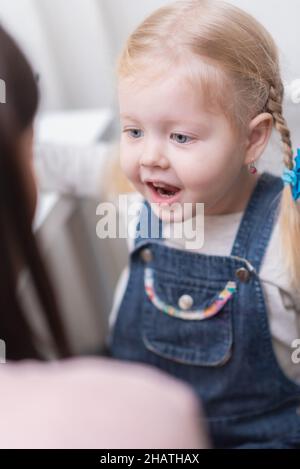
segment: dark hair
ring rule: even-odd
[[[38,88],[32,69],[13,39],[0,25],[0,77],[6,84],[6,102],[0,104],[0,338],[6,342],[6,359],[11,360],[34,358],[44,359],[43,355],[37,344],[32,328],[27,320],[16,289],[17,284],[16,257],[28,270],[39,302],[59,357],[66,357],[70,355],[69,348],[53,290],[40,254],[38,246],[31,227],[32,222],[30,197],[25,184],[24,167],[24,155],[20,154],[18,143],[20,137],[25,130],[31,126],[38,106]]]

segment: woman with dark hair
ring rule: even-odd
[[[0,448],[198,448],[207,446],[205,436],[201,435],[199,422],[200,410],[199,403],[191,389],[185,384],[149,366],[122,363],[108,358],[72,358],[44,363],[38,338],[27,319],[17,293],[18,275],[25,266],[28,270],[59,357],[66,358],[71,355],[54,294],[31,227],[36,204],[36,187],[32,164],[33,119],[38,105],[38,88],[31,68],[11,37],[0,26],[0,78],[6,82],[6,102],[0,105],[0,339],[6,343],[6,364],[0,364],[1,403]]]
[[[16,285],[18,274],[22,266],[26,265],[31,276],[33,284],[54,341],[59,356],[66,357],[70,354],[69,348],[63,329],[53,291],[35,239],[31,227],[33,217],[36,205],[36,187],[34,181],[32,162],[32,141],[33,131],[32,126],[38,103],[38,91],[37,84],[32,71],[24,56],[14,43],[12,38],[0,27],[0,78],[5,81],[6,89],[5,103],[0,104],[0,260],[0,338],[6,342],[6,358],[16,360],[23,358],[42,358],[16,292]]]

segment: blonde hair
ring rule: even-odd
[[[144,20],[129,37],[117,63],[117,78],[135,83],[135,81],[146,86],[175,67],[177,73],[183,70],[184,78],[201,89],[208,110],[220,109],[227,117],[237,137],[237,141],[242,148],[249,122],[261,112],[269,112],[273,117],[273,124],[281,136],[284,166],[293,170],[293,154],[290,131],[283,116],[283,107],[284,87],[281,78],[278,49],[270,33],[251,15],[233,5],[221,0],[180,0],[158,9]],[[300,208],[293,198],[290,186],[284,186],[279,209],[279,225],[282,245],[286,267],[291,276],[292,285],[298,290],[300,283]],[[196,57],[201,60],[191,60]]]

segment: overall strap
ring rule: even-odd
[[[279,203],[281,199],[282,190],[284,186],[281,178],[268,172],[263,172],[258,180],[256,185],[252,193],[244,213],[232,248],[231,255],[241,257],[247,259],[254,267],[258,274],[262,260],[272,233],[274,222],[278,215]]]
[[[163,238],[163,223],[161,219],[156,216],[147,200],[146,199],[142,205],[136,229],[136,233],[134,245],[137,247],[141,244],[144,244],[148,241],[156,240],[161,241]]]

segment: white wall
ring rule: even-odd
[[[48,38],[56,64],[64,91],[65,103],[67,107],[78,108],[78,107],[91,108],[101,105],[109,105],[114,91],[111,86],[112,76],[113,59],[109,41],[105,28],[105,22],[98,0],[35,0],[40,16],[42,24],[46,25]]]
[[[8,29],[17,41],[31,62],[34,69],[41,74],[41,85],[45,93],[43,93],[43,105],[50,108],[57,108],[64,104],[64,100],[63,89],[59,79],[59,75],[51,49],[51,45],[47,40],[47,36],[45,33],[44,26],[40,21],[37,8],[34,1],[30,0],[0,0],[0,16],[1,24]]]
[[[110,105],[113,97],[112,79],[113,57],[105,28],[105,21],[101,9],[101,1],[93,0],[0,0],[0,21],[16,39],[30,60],[35,70],[40,73],[42,93],[42,109],[91,108]]]

